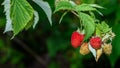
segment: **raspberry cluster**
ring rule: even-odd
[[[78,31],[74,31],[71,36],[71,43],[72,47],[76,48],[80,47],[80,53],[83,55],[85,55],[91,52],[92,52],[91,48],[95,50],[96,52],[95,58],[97,62],[103,52],[108,55],[112,54],[111,53],[112,47],[111,43],[107,43],[108,40],[113,39],[114,35],[115,36],[113,32],[109,32],[101,36],[98,36],[94,35],[90,37],[90,40],[89,38],[87,42],[84,41],[85,34],[77,30]]]

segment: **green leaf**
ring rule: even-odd
[[[99,28],[96,27],[96,32],[95,32],[97,36],[100,36],[101,38],[101,30],[100,32]]]
[[[68,1],[61,1],[57,3],[54,13],[59,11],[62,10],[72,10],[73,9],[73,5]]]
[[[95,4],[86,4],[82,3],[84,4],[78,5],[73,9],[77,12],[84,11],[95,11],[99,13],[99,14],[103,16],[103,14],[95,8],[98,8],[103,9],[103,7]]]
[[[13,26],[13,30],[14,36],[16,35],[25,28],[25,27],[33,17],[33,13],[34,11],[30,4],[25,0],[11,0],[11,17]]]
[[[104,15],[99,11],[97,9],[96,12],[97,12],[102,16]]]
[[[88,4],[92,7],[101,9],[105,9],[105,8],[96,4]],[[96,9],[96,13],[97,12],[102,16],[104,15],[99,11]]]
[[[34,23],[34,18],[36,17],[33,17],[27,24],[25,27],[25,30],[28,30]]]
[[[34,28],[35,28],[39,20],[39,16],[38,12],[34,10],[34,18],[32,18],[26,26],[25,28],[26,30],[30,28],[32,25],[34,30]]]
[[[83,11],[96,11],[96,8],[94,8],[88,4],[80,4],[82,5],[78,5],[73,9],[78,12]]]
[[[9,31],[12,31],[13,30],[12,25],[12,21],[10,17],[10,11],[11,9],[10,4],[10,0],[3,0],[5,1],[1,4],[4,5],[4,10],[6,17],[6,21],[7,19],[5,28],[4,33],[5,33]]]
[[[105,9],[105,8],[96,4],[88,4],[91,6],[95,8]]]
[[[99,22],[96,26],[102,33],[106,33],[110,31],[112,29],[110,28],[109,27],[105,22],[104,20],[102,23],[101,21],[101,25]]]
[[[104,34],[105,33],[111,30],[111,28],[109,28],[109,27],[105,22],[104,20],[102,23],[101,22],[103,29]]]
[[[33,28],[35,28],[39,20],[39,15],[37,11],[34,11],[34,21]]]
[[[94,19],[92,17],[85,13],[80,12],[79,15],[80,18],[84,26],[85,30],[85,39],[83,40],[87,40],[90,36],[91,38],[91,36],[94,32],[95,30],[95,26]]]
[[[51,20],[52,16],[52,11],[49,4],[46,2],[42,0],[33,0],[33,2],[34,2],[41,7],[47,16],[48,19],[51,25],[52,25],[52,18]]]
[[[96,19],[95,16],[95,14],[93,12],[89,11],[90,16],[95,19]]]

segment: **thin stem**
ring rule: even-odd
[[[40,63],[45,66],[47,66],[47,63],[44,61],[46,60],[44,60],[32,50],[28,47],[27,46],[27,45],[17,38],[14,38],[13,41],[14,41],[20,45],[28,52]]]
[[[79,19],[79,16],[76,12],[72,11],[71,12],[77,16]]]
[[[13,41],[17,43],[21,46],[29,53],[41,64],[45,66],[47,68],[47,62],[44,61],[46,60],[44,60],[36,53],[31,49],[27,46],[29,45],[27,45],[19,39],[15,37],[15,38],[12,39]],[[12,33],[10,32],[8,33],[6,34],[11,37]]]

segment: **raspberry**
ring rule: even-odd
[[[113,45],[104,43],[103,52],[108,55],[110,55],[112,52],[112,46]]]
[[[99,49],[101,47],[102,41],[100,37],[94,37],[90,39],[90,45],[95,49]]]
[[[81,45],[80,49],[80,53],[83,55],[87,55],[86,54],[90,53],[90,51],[88,47],[88,43],[86,42],[85,42]]]
[[[76,31],[72,33],[71,40],[71,45],[75,48],[76,48],[81,45],[81,44],[84,39],[84,34],[80,34],[80,33]]]

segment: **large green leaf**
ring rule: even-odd
[[[16,35],[25,28],[25,27],[33,17],[34,10],[33,9],[29,3],[25,0],[11,0],[11,17],[13,26],[13,30],[14,36]]]
[[[92,17],[85,13],[81,12],[80,11],[79,16],[84,26],[85,30],[85,39],[83,40],[86,40],[93,34],[95,30],[95,26],[94,19]]]
[[[54,13],[61,10],[72,10],[73,9],[73,5],[68,1],[61,1],[57,3],[56,6]]]

